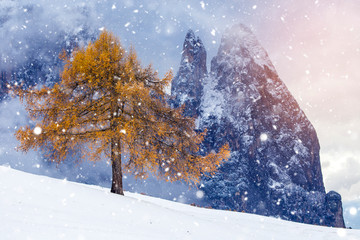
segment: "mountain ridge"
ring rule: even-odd
[[[208,135],[203,144],[203,153],[215,150],[227,142],[232,150],[230,159],[222,165],[213,178],[203,178],[202,182],[207,204],[216,208],[250,212],[268,216],[274,216],[293,221],[332,226],[345,227],[342,215],[341,196],[335,192],[331,192],[327,195],[324,188],[319,155],[320,145],[314,128],[285,85],[279,77],[266,52],[249,29],[243,25],[237,24],[225,31],[217,55],[211,60],[211,71],[203,78],[194,78],[190,71],[184,73],[182,61],[177,76],[173,80],[172,95],[182,94],[195,84],[202,85],[203,92],[196,92],[202,96],[193,95],[189,98],[182,96],[182,102],[176,97],[177,105],[185,104],[185,114],[192,113],[197,119],[199,129],[208,129]],[[195,59],[197,55],[187,56],[192,51],[187,51],[188,46],[184,43],[183,58]],[[198,61],[193,60],[187,68],[196,71],[204,65],[198,66]],[[194,98],[200,99],[200,103],[196,105],[186,104]],[[191,81],[185,81],[190,76]],[[182,85],[177,83],[181,79]]]

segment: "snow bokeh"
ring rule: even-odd
[[[260,140],[263,142],[267,141],[268,139],[268,135],[266,133],[262,133],[260,136]]]
[[[354,216],[357,215],[357,210],[358,212],[357,208],[353,207],[352,206],[349,210],[349,213]]]
[[[40,135],[42,132],[42,128],[38,126],[36,126],[33,131],[34,134],[36,135]]]

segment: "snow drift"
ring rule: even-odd
[[[85,239],[89,240],[94,239],[137,239],[208,239],[251,239],[255,240],[272,239],[302,239],[345,239],[354,240],[360,238],[360,231],[347,229],[322,227],[289,222],[272,218],[242,213],[200,208],[127,192],[122,196],[111,194],[109,189],[92,186],[25,173],[8,167],[0,166],[0,211],[2,215],[0,222],[1,239],[5,240],[26,239]]]

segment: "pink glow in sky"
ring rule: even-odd
[[[317,131],[321,147],[321,159],[325,184],[327,190],[335,189],[341,193],[344,199],[348,200],[360,198],[360,144],[360,24],[360,2],[356,1],[308,1],[293,5],[289,4],[286,13],[278,15],[279,20],[273,29],[274,22],[265,23],[268,29],[272,29],[278,40],[266,42],[265,38],[260,40],[268,49],[269,54],[280,76],[301,106]],[[269,35],[270,30],[264,32]]]

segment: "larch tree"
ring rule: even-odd
[[[170,72],[161,80],[151,66],[142,69],[134,51],[125,51],[120,42],[111,32],[103,31],[95,42],[91,43],[85,48],[77,48],[69,57],[66,53],[60,54],[65,63],[64,69],[61,75],[61,81],[52,87],[32,88],[24,90],[17,87],[16,91],[36,126],[23,126],[16,132],[16,136],[20,143],[19,149],[26,152],[31,149],[42,149],[48,158],[59,163],[65,160],[67,156],[76,153],[81,153],[80,158],[97,161],[107,157],[111,160],[112,168],[112,183],[111,192],[123,195],[122,173],[125,169],[133,173],[137,176],[146,177],[148,173],[153,173],[170,181],[181,180],[197,183],[202,174],[211,175],[222,161],[228,157],[229,151],[227,144],[216,152],[212,152],[205,156],[198,155],[200,146],[205,134],[195,131],[195,123],[194,119],[182,116],[182,109],[172,109],[167,103],[165,89],[172,77]]]

